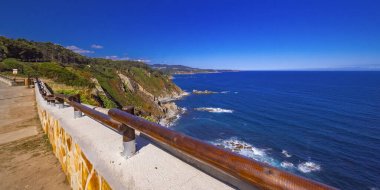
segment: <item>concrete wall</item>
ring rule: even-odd
[[[122,136],[114,131],[86,116],[80,118],[74,119],[73,108],[67,106],[62,109],[47,104],[36,89],[36,99],[39,115],[43,129],[47,135],[52,146],[53,151],[60,162],[70,184],[73,189],[137,189],[195,189],[214,190],[232,189],[231,187],[172,155],[142,136],[137,131],[136,141],[137,153],[130,158],[126,158],[121,155],[122,149]]]
[[[69,183],[73,189],[79,189],[86,190],[84,189],[106,190],[111,189],[109,185],[106,181],[97,171],[93,166],[79,146],[65,130],[61,125],[60,122],[47,112],[42,106],[38,105],[38,112],[44,132],[46,133],[48,137],[54,153],[58,159],[61,164],[63,172],[66,174]]]
[[[0,82],[2,82],[10,86],[14,86],[17,84],[12,80],[7,78],[7,77],[0,75]]]

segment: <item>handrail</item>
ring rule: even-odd
[[[123,132],[126,128],[126,126],[121,123],[114,120],[109,116],[105,114],[90,108],[74,101],[68,101],[67,103],[71,106],[79,110],[88,116],[99,122],[112,128],[118,132]]]
[[[186,153],[196,158],[222,170],[234,176],[244,180],[255,186],[265,189],[290,189],[294,190],[309,189],[317,190],[328,189],[334,189],[334,188],[284,171],[237,154],[217,147],[181,133],[169,129],[117,109],[112,109],[107,113],[114,119],[156,140]]]
[[[59,101],[64,101],[68,104],[73,107],[95,120],[108,126],[112,128],[118,132],[122,132],[125,131],[126,126],[121,123],[114,120],[109,116],[106,114],[102,113],[76,102],[77,97],[75,95],[73,96],[61,94],[54,94],[55,99]]]
[[[86,115],[103,124],[110,127],[118,132],[123,132],[123,143],[127,143],[134,139],[134,129],[139,131],[143,134],[159,142],[185,153],[190,156],[196,159],[231,175],[237,178],[247,182],[253,186],[262,189],[279,189],[304,190],[308,189],[319,190],[335,189],[336,188],[281,170],[276,168],[249,158],[215,146],[197,139],[161,126],[138,117],[121,110],[115,108],[108,111],[108,115],[97,111],[81,104],[80,104],[77,96],[71,96],[60,94],[53,94],[52,97],[60,102],[64,101],[77,110],[81,111]],[[37,78],[37,85],[41,93],[46,95],[38,80]],[[44,98],[48,101],[49,98]]]

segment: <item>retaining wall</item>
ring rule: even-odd
[[[66,176],[69,183],[73,189],[79,189],[86,190],[84,189],[106,190],[111,189],[109,185],[105,179],[99,174],[80,147],[65,130],[61,125],[61,122],[60,122],[40,105],[38,105],[38,111],[39,117],[41,121],[42,127],[44,131],[47,135],[53,151],[55,155],[58,159]]]
[[[177,158],[160,148],[149,140],[143,137],[137,131],[136,142],[137,153],[128,159],[121,155],[122,149],[122,135],[121,135],[90,118],[85,116],[80,118],[74,119],[74,111],[72,107],[66,106],[62,109],[47,104],[39,93],[38,89],[35,89],[38,112],[44,132],[46,133],[52,146],[53,151],[61,164],[68,181],[73,189],[79,189],[83,190],[88,189],[102,190],[109,189],[203,189],[207,190],[214,189],[222,190],[225,189],[231,189],[231,187],[201,171],[189,164]]]
[[[12,80],[4,76],[0,75],[0,82],[2,82],[10,86],[15,86],[16,84],[17,83]]]

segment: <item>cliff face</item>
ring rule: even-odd
[[[135,106],[137,113],[146,118],[153,121],[162,121],[162,124],[167,124],[180,111],[175,104],[167,101],[181,97],[184,94],[182,90],[172,82],[169,76],[151,68],[147,64],[136,61],[116,61],[98,58],[89,58],[73,52],[61,46],[50,43],[35,42],[22,39],[15,40],[2,37],[0,39],[1,52],[0,72],[9,72],[15,68],[19,69],[20,75],[45,78],[52,87],[55,92],[68,94],[79,93],[83,94],[82,101],[85,103],[108,108],[128,106]]]
[[[141,115],[151,116],[153,120],[159,121],[163,125],[167,125],[171,123],[177,116],[181,111],[172,101],[186,95],[182,90],[172,83],[170,79],[166,78],[162,78],[155,76],[150,73],[144,73],[141,75],[129,74],[129,77],[125,74],[119,72],[118,75],[123,84],[123,89],[125,93],[129,94],[133,94],[137,99],[141,99],[146,104],[139,104],[136,102],[132,105],[137,105],[141,106],[142,110]],[[144,113],[143,110],[150,110],[150,113]],[[146,108],[143,106],[147,104]],[[140,72],[146,72],[145,70]]]
[[[131,67],[126,69],[114,68],[107,67],[102,69],[93,70],[92,72],[105,94],[109,94],[110,98],[120,106],[133,105],[136,109],[138,114],[153,121],[165,120],[175,116],[180,110],[172,106],[168,108],[167,104],[169,104],[168,100],[176,99],[184,95],[183,91],[171,81],[168,76],[160,74],[159,72],[138,67]],[[175,112],[176,114],[167,114]],[[167,122],[161,123],[166,124]]]

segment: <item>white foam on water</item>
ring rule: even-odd
[[[218,140],[214,142],[210,142],[213,144],[219,147],[227,149],[237,153],[251,158],[257,161],[261,162],[266,163],[273,166],[278,167],[280,166],[278,161],[268,155],[270,153],[266,152],[270,149],[257,148],[250,144],[243,141],[239,140],[236,138],[230,138],[232,139],[222,140]]]
[[[288,158],[292,157],[293,156],[286,151],[287,150],[282,150],[282,152],[281,152],[284,156]]]
[[[306,162],[305,162],[298,164],[297,169],[303,173],[309,173],[315,171],[320,171],[321,169],[320,165],[317,164],[313,162],[309,161],[308,161]]]
[[[201,107],[199,108],[195,108],[195,110],[200,111],[205,111],[213,113],[233,113],[233,110],[219,108],[205,107]]]
[[[281,162],[280,166],[287,169],[291,169],[295,167],[293,163],[285,161]]]
[[[231,92],[229,91],[223,91],[219,93],[225,94]]]
[[[182,114],[186,113],[187,109],[186,107],[182,107],[184,108],[179,108],[179,112],[176,114],[172,120],[173,121],[171,121],[167,123],[163,123],[159,122],[159,124],[168,128],[176,125],[179,120],[180,119]]]
[[[238,92],[235,92],[233,93],[238,94]]]
[[[297,170],[303,173],[308,173],[322,170],[320,165],[310,161],[300,163],[300,164],[296,165],[289,161],[280,161],[270,156],[269,148],[259,148],[252,145],[246,142],[239,140],[235,137],[225,140],[220,139],[210,143],[217,146],[248,157],[260,162],[262,162],[278,168],[282,168],[288,170]],[[282,152],[285,156],[284,150]],[[291,156],[287,151],[286,153]]]

